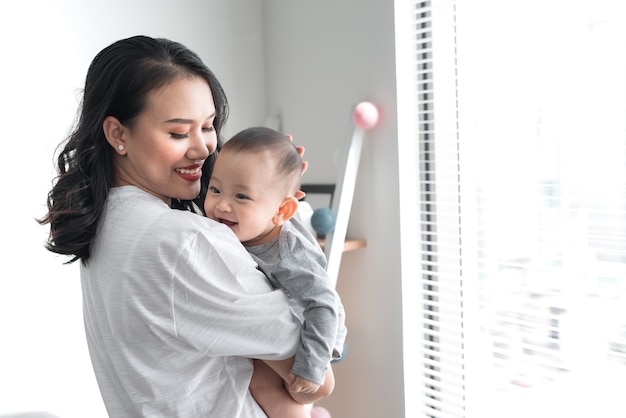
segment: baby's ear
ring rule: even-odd
[[[282,225],[294,216],[298,208],[298,200],[294,197],[286,197],[281,204],[278,210],[273,219],[273,223],[278,226]]]

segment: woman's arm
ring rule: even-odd
[[[286,295],[281,290],[272,290],[263,274],[256,268],[256,264],[232,232],[225,226],[190,213],[188,218],[197,217],[201,222],[198,233],[191,239],[181,238],[176,268],[172,275],[172,313],[177,335],[199,350],[211,356],[237,356],[277,360],[293,356],[299,343],[300,320],[291,314]]]

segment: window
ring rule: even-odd
[[[402,242],[407,416],[450,417],[483,417],[626,416],[626,405],[621,394],[626,383],[626,6],[611,0],[502,2],[496,0],[450,1],[396,1],[401,190]]]

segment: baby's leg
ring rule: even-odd
[[[310,414],[307,410],[307,407],[295,401],[289,394],[284,386],[283,379],[263,361],[257,360],[253,360],[254,364],[254,372],[249,386],[250,392],[269,418],[310,418]]]

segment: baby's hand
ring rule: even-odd
[[[320,387],[320,385],[309,381],[300,377],[290,374],[289,376],[291,382],[289,386],[289,390],[296,393],[315,393]]]

